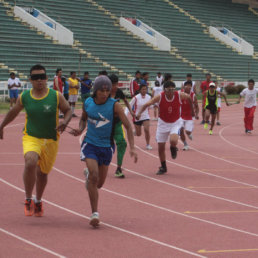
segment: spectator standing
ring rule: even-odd
[[[139,93],[140,86],[141,82],[141,73],[140,71],[136,71],[135,73],[135,77],[132,81],[131,79],[130,85],[130,89],[131,97],[133,97]]]
[[[69,79],[68,78],[69,84],[69,103],[71,107],[73,117],[77,117],[77,116],[74,112],[75,106],[78,99],[78,95],[79,83],[78,79],[76,77],[76,72],[73,71],[69,74],[71,75]]]
[[[160,86],[164,83],[163,82],[164,79],[161,73],[162,72],[158,72],[156,77],[156,81],[158,81]]]
[[[92,87],[92,80],[89,79],[89,73],[87,72],[85,72],[83,78],[78,78],[79,82],[80,80],[81,86],[81,97],[83,104],[87,98],[90,97],[90,91]]]
[[[56,76],[55,74],[54,80],[53,89],[60,92],[62,95],[63,89],[62,73],[62,69],[60,68],[59,67],[56,71]]]
[[[212,74],[208,73],[206,75],[206,80],[202,82],[200,87],[202,95],[204,96],[204,94],[208,89],[209,91],[209,86],[212,81],[211,80],[211,75]],[[202,120],[201,124],[205,124],[205,118],[204,116],[205,112],[206,98],[203,97],[202,110]]]
[[[22,87],[21,86],[21,84],[19,78],[16,78],[15,73],[13,72],[10,73],[10,78],[8,80],[8,85],[10,100],[10,110],[15,103],[16,103],[18,96],[18,88]]]
[[[69,84],[66,78],[66,77],[63,76],[62,78],[63,86],[63,94],[66,100],[68,101],[69,99]]]

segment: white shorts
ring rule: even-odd
[[[69,95],[69,97],[68,101],[71,103],[73,103],[77,102],[78,98],[78,95]]]
[[[182,127],[187,131],[192,132],[194,127],[194,121],[192,120],[182,120]]]
[[[180,135],[180,130],[182,126],[182,119],[180,118],[176,121],[173,123],[167,123],[162,120],[163,119],[158,118],[158,122],[156,136],[156,141],[159,143],[164,143],[168,140],[169,136],[169,135],[174,134]]]

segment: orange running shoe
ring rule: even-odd
[[[25,216],[32,216],[34,213],[34,203],[32,199],[26,199],[25,201],[24,210]]]
[[[40,217],[43,216],[43,211],[42,200],[41,202],[35,203],[34,204],[34,214],[36,217]]]

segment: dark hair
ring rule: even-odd
[[[211,74],[210,73],[206,73],[205,76],[211,76]]]
[[[184,82],[184,86],[189,85],[193,86],[192,85],[192,81],[190,80],[188,80]]]
[[[167,81],[165,82],[163,87],[166,88],[171,87],[175,88],[176,86],[174,82],[171,81]]]
[[[56,70],[56,74],[58,74],[59,71],[63,71],[62,70],[61,68],[57,68]]]
[[[192,77],[192,75],[193,74],[189,73],[185,76],[188,77]]]
[[[144,87],[146,87],[147,89],[147,85],[145,84],[140,84],[139,90],[140,90]]]
[[[157,74],[161,74],[161,72],[157,72]]]
[[[108,74],[106,70],[101,70],[103,71],[99,71],[99,75],[103,75],[108,76]]]
[[[112,84],[117,83],[119,80],[118,76],[114,74],[111,74],[109,77],[110,81],[111,79]]]
[[[74,71],[72,71],[71,70],[70,75],[72,75],[77,72]]]
[[[15,76],[15,73],[13,71],[12,73],[11,71],[10,76],[14,76],[13,75]]]
[[[32,71],[39,70],[44,70],[46,74],[46,70],[45,67],[40,64],[37,64],[33,66],[30,68],[30,73],[31,75]]]
[[[164,82],[168,81],[172,79],[172,74],[170,73],[166,73],[164,76]]]
[[[141,73],[138,69],[135,73],[135,75]]]
[[[148,72],[143,72],[142,75],[143,77],[149,74]]]
[[[255,81],[253,79],[249,79],[248,82],[248,83],[252,83],[255,84]]]
[[[155,86],[160,86],[160,82],[156,80],[155,82]]]
[[[66,81],[66,77],[62,76],[61,78],[62,82],[65,82]]]
[[[84,75],[89,75],[89,72],[84,72]]]

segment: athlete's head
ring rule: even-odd
[[[119,79],[117,75],[113,74],[109,76],[110,81],[111,79],[112,84],[112,88],[117,88]]]
[[[158,78],[160,78],[162,74],[160,73],[162,72],[158,72],[157,74]]]
[[[186,75],[186,80],[189,81],[187,80],[192,80],[192,75],[193,74],[189,73]]]
[[[164,83],[167,81],[171,81],[172,79],[172,74],[170,73],[166,73],[164,76]]]
[[[206,81],[210,81],[211,79],[211,74],[210,73],[206,73],[205,77],[206,75]]]
[[[76,79],[76,72],[75,71],[71,71],[70,74],[70,75],[72,79]]]
[[[143,74],[142,72],[142,79],[145,79],[143,80],[148,81],[149,77],[149,73],[148,72],[144,72]]]
[[[86,72],[84,74],[84,80],[88,80],[89,78],[89,74],[90,73]]]
[[[154,83],[156,87],[160,87],[160,82],[156,80],[155,83]]]
[[[140,79],[141,77],[141,73],[138,69],[135,73],[135,78]]]
[[[62,69],[61,68],[57,68],[56,71],[56,76],[61,77],[62,75]]]
[[[10,76],[11,79],[15,79],[15,74],[16,73],[12,72],[11,71]]]
[[[106,70],[103,70],[99,72],[99,75],[103,75],[108,76],[108,74]]]
[[[249,90],[253,90],[255,83],[253,79],[249,79],[248,82],[248,88]]]
[[[209,84],[209,88],[210,92],[214,92],[216,88],[216,86],[214,82],[212,82]]]
[[[42,90],[43,88],[47,87],[47,78],[46,71],[45,67],[39,64],[32,66],[30,70],[30,81],[34,89],[38,90]]]
[[[165,96],[166,95],[168,97],[172,97],[176,88],[176,86],[174,82],[170,81],[166,81],[164,84],[163,88],[164,87]]]
[[[186,80],[188,81],[184,82],[184,92],[188,94],[190,94],[192,86],[192,81],[190,80]]]
[[[96,78],[94,82],[93,91],[93,97],[101,103],[105,103],[107,99],[110,95],[110,92],[112,87],[112,83],[110,79],[106,76],[104,75],[103,75],[96,77]]]
[[[145,96],[147,93],[147,89],[148,91],[147,86],[148,85],[142,84],[141,83],[139,91],[142,96]]]

